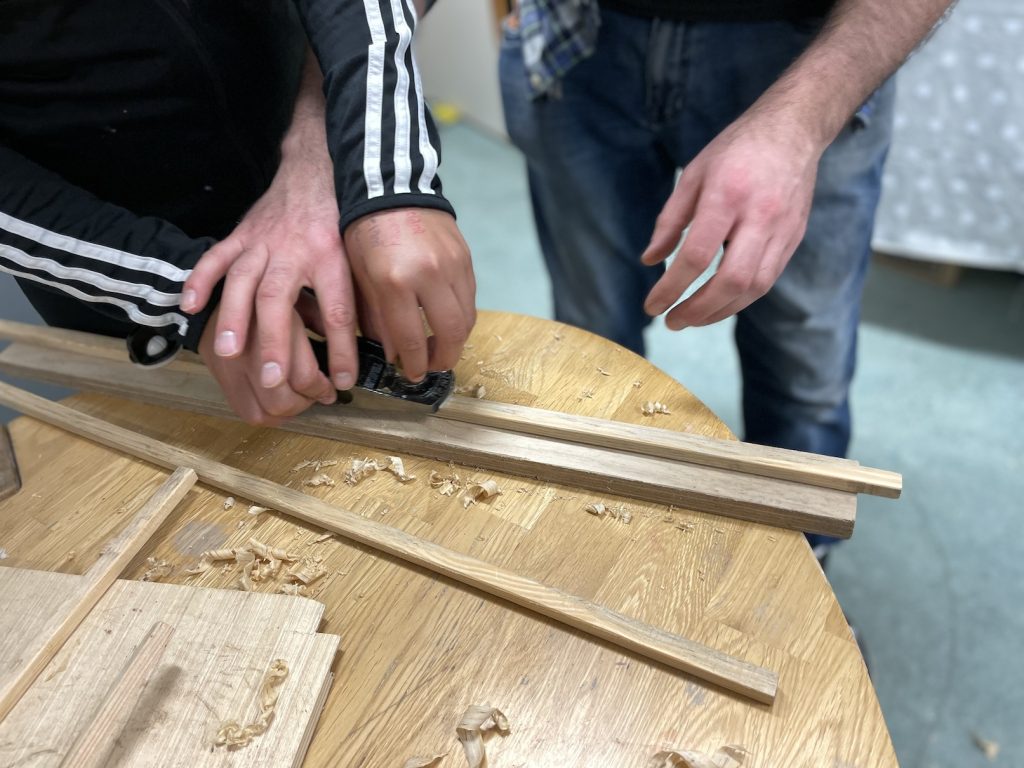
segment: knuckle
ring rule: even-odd
[[[228,276],[235,278],[244,278],[252,276],[256,270],[251,260],[243,258],[239,258],[232,263],[228,270]]]
[[[739,271],[727,271],[720,273],[720,282],[722,287],[727,291],[731,293],[736,294],[745,292],[751,283],[751,278],[749,274]]]
[[[399,347],[405,355],[417,355],[426,354],[428,347],[426,338],[421,336],[417,337],[408,336],[399,340]]]
[[[700,249],[694,248],[681,251],[678,257],[684,266],[692,270],[703,272],[711,262],[712,256]]]
[[[326,327],[341,330],[352,328],[356,325],[356,317],[353,308],[346,304],[339,303],[332,304],[322,310],[322,318]]]

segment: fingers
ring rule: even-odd
[[[268,261],[255,294],[255,301],[257,325],[257,341],[261,363],[260,374],[261,386],[268,389],[280,386],[291,379],[291,354],[293,346],[293,324],[294,306],[302,285],[302,278],[287,258],[276,258],[272,256]],[[249,303],[253,301],[250,293]]]
[[[649,315],[656,316],[666,311],[684,294],[686,290],[709,266],[728,235],[734,223],[733,212],[703,199],[698,206],[697,213],[677,256],[661,278],[649,292],[644,308]]]
[[[277,389],[288,389],[306,400],[317,400],[326,406],[336,401],[336,389],[320,369],[303,324],[296,313],[292,316],[292,358],[290,374],[287,385]],[[293,401],[287,404],[286,408],[301,406],[299,413],[308,403],[303,404]],[[294,415],[292,412],[282,415]]]
[[[314,283],[324,335],[327,340],[329,369],[334,389],[347,390],[353,386],[358,372],[358,362],[355,339],[357,322],[355,298],[351,274],[347,261],[333,259],[320,264],[314,276]]]
[[[205,307],[216,285],[227,273],[231,265],[241,254],[243,247],[241,240],[229,237],[210,248],[200,259],[185,282],[182,291],[181,309],[185,312],[192,314],[199,312]]]
[[[244,252],[234,260],[227,272],[227,278],[219,306],[214,351],[220,357],[232,358],[240,356],[248,343],[248,332],[252,318],[253,299],[263,274],[267,259],[266,251],[262,249],[255,249]]]
[[[468,335],[470,326],[466,316],[453,288],[442,284],[430,294],[421,299],[424,312],[433,334],[430,343],[428,370],[446,370],[454,367],[458,360]]]
[[[690,175],[684,172],[680,177],[674,190],[657,218],[651,240],[641,257],[641,263],[651,266],[664,261],[677,247],[684,231],[693,218],[700,190],[700,183],[690,180],[696,175],[691,171]]]
[[[389,297],[389,312],[383,316],[387,337],[401,365],[403,374],[409,380],[415,382],[422,380],[428,369],[428,350],[427,337],[417,299],[412,292],[396,292]]]

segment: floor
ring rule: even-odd
[[[1024,546],[1021,523],[1024,502],[1024,277],[969,271],[955,287],[942,287],[887,267],[875,267],[866,289],[859,370],[853,392],[857,427],[851,456],[869,465],[897,469],[905,475],[905,491],[900,502],[862,497],[856,536],[834,553],[829,574],[844,608],[866,639],[879,696],[903,768],[957,768],[987,765],[1024,766]],[[523,166],[517,153],[504,143],[461,123],[445,127],[444,188],[460,212],[460,225],[475,255],[479,306],[550,317],[549,287],[532,230]],[[739,431],[738,374],[729,321],[712,327],[672,333],[656,322],[648,334],[651,360],[700,396],[734,431]],[[6,318],[29,320],[34,316],[9,277],[1,277],[0,296]],[[972,733],[1001,745],[996,762],[989,764],[972,740]],[[62,390],[34,387],[52,397]],[[4,422],[12,415],[0,408]]]

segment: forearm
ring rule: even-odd
[[[827,19],[821,32],[802,55],[756,103],[750,112],[772,119],[780,119],[799,131],[804,139],[821,151],[830,143],[869,94],[897,69],[918,44],[925,38],[952,4],[952,0],[918,0],[912,3],[894,3],[889,0],[840,0]]]

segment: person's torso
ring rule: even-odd
[[[615,11],[652,18],[682,21],[709,21],[742,22],[820,17],[826,15],[835,4],[836,0],[600,0],[600,5]]]
[[[172,221],[193,235],[220,236],[269,183],[277,163],[278,144],[289,121],[304,51],[304,35],[291,3],[275,0],[0,0],[0,141],[76,185],[142,215],[155,215]]]

